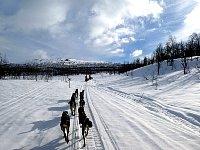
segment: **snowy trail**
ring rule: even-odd
[[[94,108],[92,104],[91,106],[90,94],[88,93],[88,89],[84,87],[86,97],[85,95],[86,106],[84,107],[86,107],[85,111],[87,112],[88,116],[93,123],[93,127],[89,130],[89,137],[91,132],[91,135],[92,133],[93,139],[95,141],[91,141],[95,143],[90,145],[93,145],[93,147],[89,146],[91,147],[87,147],[86,145],[87,149],[96,149],[101,150],[105,149],[105,146],[104,146],[100,131],[99,130],[99,126],[97,124],[95,118],[98,116],[95,116]],[[88,143],[87,137],[86,140]]]
[[[138,104],[143,106],[149,110],[153,112],[158,112],[162,113],[168,117],[167,119],[174,120],[172,121],[178,122],[188,128],[188,130],[190,130],[194,132],[200,132],[199,127],[200,129],[200,117],[198,113],[198,112],[190,110],[190,109],[179,108],[177,107],[164,104],[159,101],[154,97],[153,96],[142,93],[133,93],[129,94],[112,88],[110,87],[101,87],[103,86],[99,87],[98,88],[105,92],[107,92],[113,95],[114,96],[119,96],[124,97],[126,102],[132,105],[133,101],[138,103]]]
[[[94,110],[98,115],[97,124],[102,124],[104,131],[100,128],[102,132],[107,132],[102,135],[106,135],[110,138],[104,137],[104,145],[108,145],[115,149],[164,149],[167,147],[170,149],[189,149],[192,147],[198,148],[199,144],[199,135],[192,132],[186,128],[166,118],[166,116],[159,112],[155,112],[153,113],[144,107],[139,105],[133,101],[131,105],[125,98],[118,95],[113,95],[113,93],[107,93],[99,88],[95,88],[94,86],[88,88],[90,96],[90,105],[94,106]],[[185,141],[185,137],[189,138],[192,141],[195,143]],[[177,141],[175,141],[173,136],[177,136]],[[131,141],[126,140],[131,138]],[[116,130],[112,130],[113,127]],[[159,130],[157,127],[158,124]]]

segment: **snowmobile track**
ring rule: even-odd
[[[89,110],[92,117],[92,119],[94,123],[93,123],[95,127],[97,130],[99,137],[102,137],[101,136],[100,131],[98,129],[97,122],[96,124],[95,118],[93,112],[94,114],[94,110],[96,112],[101,122],[101,123],[103,126],[109,138],[112,145],[115,150],[119,150],[119,147],[115,139],[109,129],[106,123],[103,118],[99,112],[95,107],[92,102],[90,98],[90,96],[88,88],[86,90],[86,98],[88,105]],[[105,147],[101,138],[99,139],[101,139],[102,150],[103,149],[105,149]]]
[[[103,149],[105,149],[103,142],[101,138],[101,136],[96,123],[95,120],[95,118],[92,112],[91,106],[89,104],[88,96],[88,92],[86,92],[86,104],[88,108],[89,113],[88,114],[91,119],[93,123],[93,128],[89,129],[93,131],[89,131],[89,132],[93,132],[95,135],[94,137],[95,147],[100,150],[101,149],[105,150]]]
[[[122,91],[117,90],[110,87],[106,88],[98,88],[99,90],[103,90],[108,93],[111,94],[120,96],[130,100],[132,100],[130,101],[125,101],[131,105],[133,105],[132,102],[131,101],[135,101],[135,102],[139,103],[143,106],[149,110],[153,112],[161,112],[167,117],[170,119],[174,120],[174,121],[179,123],[188,128],[193,132],[198,134],[198,130],[200,126],[199,122],[195,121],[196,120],[186,118],[179,112],[171,111],[174,110],[169,108],[171,107],[167,106],[166,106],[153,99],[149,98],[149,97],[144,95],[144,93],[142,94],[134,94],[136,93],[129,94]]]

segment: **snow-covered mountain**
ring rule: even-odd
[[[56,59],[35,59],[26,63],[31,64],[43,66],[87,66],[102,65],[109,65],[113,63],[110,63],[102,61],[88,61],[84,60],[72,59],[65,59],[60,58]]]

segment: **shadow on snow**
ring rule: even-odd
[[[31,149],[29,150],[52,150],[59,149],[57,148],[64,144],[67,143],[62,139],[64,138],[60,137],[57,139],[55,139],[48,143],[42,146],[38,146]],[[60,150],[64,150],[67,148],[65,147]],[[63,142],[60,143],[60,141],[62,141],[63,140]]]

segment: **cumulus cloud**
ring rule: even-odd
[[[189,27],[194,31],[195,31],[199,32],[200,30],[200,23],[197,18],[197,17],[200,13],[200,1],[198,1],[198,3],[196,7],[191,11],[192,12],[187,15],[185,20],[184,21],[185,25]]]
[[[20,6],[21,6],[18,10],[14,15],[8,16],[4,20],[7,25],[12,26],[12,28],[18,29],[24,31],[39,30],[43,29],[44,30],[48,30],[53,26],[58,24],[64,21],[66,17],[68,8],[66,1],[62,0],[55,1],[47,0],[39,1],[41,0],[31,0],[27,1],[23,1]]]
[[[97,37],[102,35],[103,34],[109,34],[109,32],[115,30],[115,37],[112,37],[114,42],[123,42],[128,43],[127,39],[121,40],[121,36],[132,36],[132,38],[135,32],[134,25],[132,24],[128,24],[129,19],[133,19],[137,20],[137,17],[145,17],[150,16],[153,18],[158,19],[163,10],[163,9],[160,4],[156,1],[143,0],[139,1],[135,0],[123,0],[125,1],[117,0],[112,0],[108,1],[106,0],[102,0],[96,2],[91,9],[94,15],[89,18],[89,37],[91,41],[95,39]]]
[[[167,6],[164,7],[171,9],[166,12],[166,14],[169,13],[170,17],[170,19],[166,20],[165,23],[169,27],[164,30],[166,35],[166,39],[168,38],[169,34],[176,36],[177,40],[187,40],[189,35],[190,35],[194,32],[200,32],[200,24],[197,18],[197,17],[200,12],[200,0],[183,0],[179,1],[173,1],[175,2],[168,4],[167,2]]]
[[[199,33],[200,31],[200,23],[198,19],[196,18],[199,16],[200,12],[200,0],[195,0],[196,4],[195,8],[194,9],[193,8],[191,12],[187,14],[185,18],[183,27],[174,34],[177,34],[179,39],[183,38],[187,38],[189,36],[194,32]],[[191,7],[193,7],[192,5]]]
[[[141,50],[135,50],[129,55],[132,57],[137,57],[141,55],[142,55],[143,51]]]

